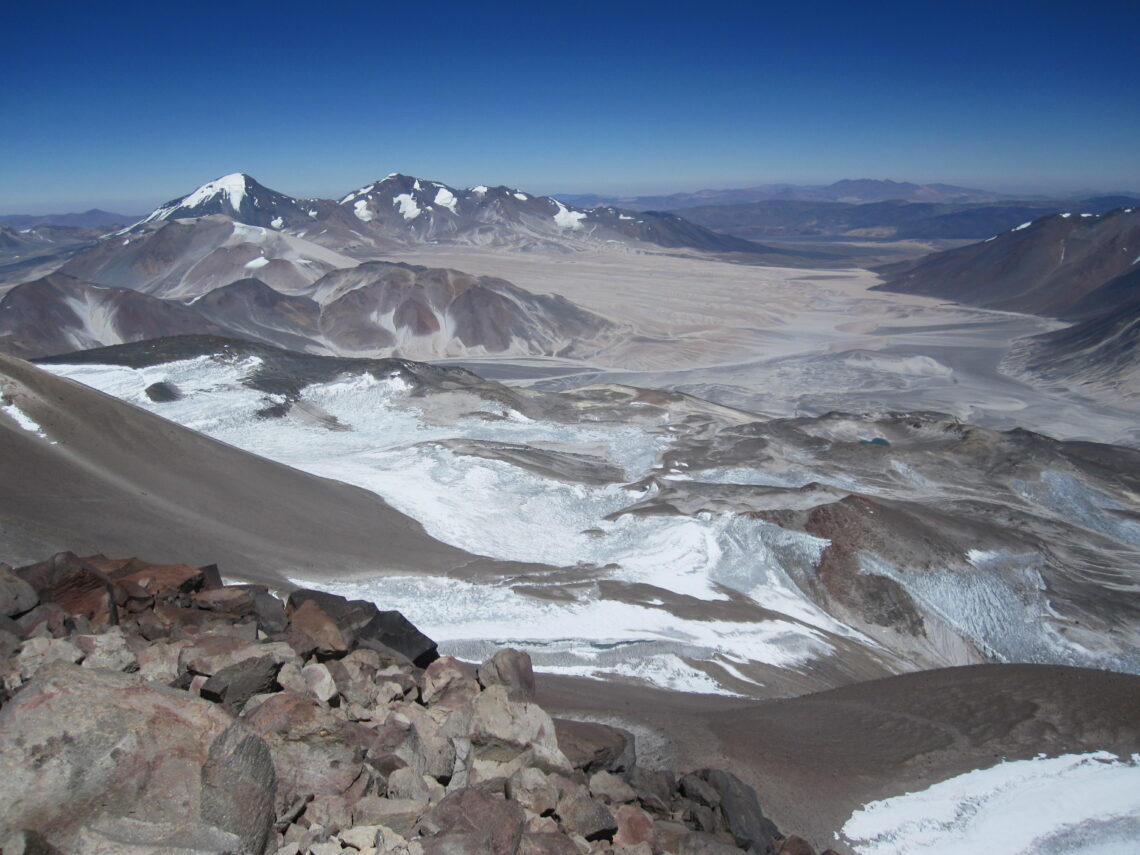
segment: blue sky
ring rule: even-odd
[[[777,182],[818,183],[861,177],[943,182],[1022,192],[1140,189],[1140,53],[1135,48],[1140,6],[1138,2],[801,2],[792,4],[595,2],[558,3],[218,3],[9,4],[0,41],[0,213],[40,213],[101,207],[137,214],[227,172],[245,171],[272,188],[297,196],[336,196],[395,170],[461,186],[502,183],[538,192],[654,193]]]

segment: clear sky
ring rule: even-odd
[[[947,183],[1020,192],[1140,189],[1140,2],[1136,0],[938,2],[622,2],[338,2],[74,2],[6,4],[0,39],[0,213],[47,213],[100,207],[138,214],[224,173],[244,170],[271,188],[296,196],[336,197],[395,170],[457,185],[506,184],[537,192],[655,193],[778,182],[821,183],[860,177]]]

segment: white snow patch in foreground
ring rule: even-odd
[[[981,851],[1016,855],[1086,855],[1132,851],[1140,831],[1140,754],[1125,761],[1106,751],[1084,754],[1001,763],[988,769],[975,770],[931,786],[925,790],[870,803],[852,814],[842,829],[842,836],[859,855],[907,855],[911,853],[937,853],[941,855],[972,855]]]
[[[411,220],[419,216],[421,211],[411,194],[405,193],[394,197],[393,202],[398,207],[401,214],[405,220]]]
[[[0,409],[17,423],[22,428],[27,431],[34,433],[43,439],[48,439],[47,435],[39,424],[20,409],[14,402],[10,404],[0,405]],[[56,444],[54,440],[51,444]]]
[[[267,265],[270,260],[264,256],[260,256],[251,260],[243,266],[247,269],[258,269]]]

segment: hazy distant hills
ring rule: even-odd
[[[18,230],[31,229],[43,226],[51,226],[83,229],[121,227],[139,220],[138,215],[127,215],[109,212],[98,209],[92,209],[82,213],[51,214],[45,215],[0,215],[0,226]]]
[[[701,206],[684,209],[686,219],[714,230],[748,239],[774,239],[783,237],[832,236],[850,238],[981,240],[1010,229],[1022,223],[1048,214],[1069,211],[1100,214],[1121,206],[1140,205],[1140,199],[1124,196],[1112,196],[1073,201],[1023,201],[955,204],[947,203],[912,202],[897,200],[860,204],[798,200],[773,200],[743,204]]]
[[[610,197],[595,195],[558,194],[558,198],[566,203],[585,206],[616,205],[637,210],[670,210],[712,205],[733,205],[773,200],[827,201],[860,204],[893,200],[934,203],[981,203],[998,201],[1006,197],[992,192],[937,183],[924,185],[888,180],[860,179],[844,179],[829,185],[768,184],[750,188],[718,190],[707,189],[694,192],[654,196]]]

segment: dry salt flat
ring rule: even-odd
[[[1096,400],[1006,375],[1000,368],[1014,340],[1056,329],[1061,324],[1045,318],[959,306],[930,298],[870,291],[881,280],[867,270],[817,270],[741,265],[668,252],[640,253],[623,248],[562,254],[522,253],[480,248],[421,248],[392,255],[390,260],[460,269],[475,274],[502,277],[527,290],[562,296],[631,330],[629,338],[584,360],[459,360],[486,377],[551,389],[568,388],[596,381],[681,390],[719,403],[773,416],[816,415],[833,410],[856,412],[923,409],[948,413],[962,420],[1000,429],[1022,427],[1064,439],[1081,439],[1131,445],[1140,444],[1136,402],[1123,398]]]

